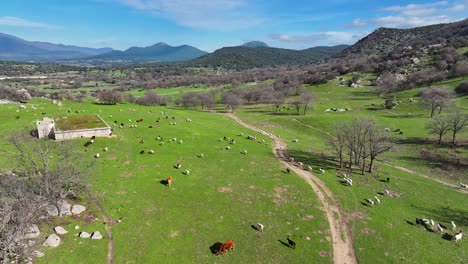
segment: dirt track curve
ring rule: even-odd
[[[230,117],[243,126],[269,137],[273,141],[274,145],[273,152],[279,161],[306,181],[312,188],[322,203],[330,226],[330,230],[332,238],[333,252],[333,262],[336,264],[354,264],[358,263],[355,254],[350,232],[340,209],[337,204],[337,201],[333,194],[327,186],[319,178],[308,171],[303,170],[295,166],[287,161],[289,156],[287,150],[287,146],[281,139],[274,135],[244,122],[237,116],[231,113],[225,114]]]
[[[106,214],[105,213],[100,204],[97,204],[97,206],[100,211],[102,215],[105,228],[107,234],[108,242],[108,248],[107,259],[106,263],[108,264],[112,264],[114,259],[114,241],[112,237],[112,233],[110,225],[110,220]]]

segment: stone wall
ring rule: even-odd
[[[111,129],[110,127],[106,127],[104,128],[82,129],[81,130],[59,131],[54,131],[54,138],[57,140],[64,140],[78,138],[89,138],[93,136],[100,137],[107,137],[111,135]]]

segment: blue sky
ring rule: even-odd
[[[146,46],[161,42],[176,45],[188,44],[210,52],[225,46],[235,46],[251,40],[261,40],[275,47],[301,49],[323,45],[352,44],[378,27],[388,27],[405,28],[456,21],[468,17],[468,0],[426,1],[334,0],[319,1],[305,0],[133,0],[16,0],[0,2],[0,32],[17,36],[29,40],[42,41],[91,47],[110,47],[121,50],[134,46]]]

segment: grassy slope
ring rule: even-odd
[[[434,181],[412,175],[378,164],[378,172],[364,176],[353,174],[355,185],[351,188],[343,186],[335,175],[336,166],[320,156],[323,151],[326,155],[330,152],[326,144],[327,133],[332,125],[359,116],[373,117],[389,128],[401,128],[405,135],[393,135],[401,140],[396,152],[385,154],[385,160],[434,176],[437,172],[432,165],[415,158],[419,147],[415,139],[427,137],[424,125],[429,120],[427,110],[422,110],[418,105],[404,102],[394,110],[373,110],[384,101],[375,97],[368,88],[353,88],[339,87],[335,82],[308,88],[317,95],[316,109],[303,116],[290,115],[294,112],[284,108],[278,115],[271,114],[271,108],[267,106],[249,106],[236,112],[247,122],[279,135],[287,142],[291,153],[296,159],[312,166],[315,172],[319,175],[318,168],[326,168],[326,173],[320,176],[337,196],[342,207],[348,215],[359,261],[365,263],[462,263],[468,260],[468,243],[464,242],[457,245],[452,241],[442,239],[440,234],[428,232],[405,221],[414,222],[415,217],[431,218],[448,226],[453,219],[461,229],[466,231],[468,227],[468,208],[466,202],[467,196]],[[400,198],[381,197],[382,205],[375,208],[371,208],[362,204],[365,198],[370,198],[386,188],[400,194]],[[325,109],[334,107],[341,108],[351,107],[352,111],[340,113],[324,113]],[[417,89],[396,95],[403,101],[411,97],[416,98]],[[462,109],[467,109],[467,98],[458,98],[456,102]],[[392,179],[389,185],[379,180],[387,177]],[[460,79],[443,85],[455,86]],[[458,137],[466,140],[468,133],[465,132]],[[298,138],[300,143],[292,143],[293,138]]]
[[[271,146],[257,143],[238,136],[239,132],[250,133],[230,119],[217,114],[168,109],[169,115],[176,117],[177,126],[170,126],[171,119],[163,119],[158,123],[154,122],[162,108],[153,108],[130,105],[106,106],[65,102],[60,114],[69,108],[73,111],[85,109],[85,113],[99,113],[109,124],[116,120],[129,125],[128,119],[145,118],[137,129],[126,128],[115,131],[116,138],[100,138],[84,152],[86,139],[75,140],[78,147],[87,155],[101,154],[96,171],[92,176],[92,189],[99,198],[106,212],[113,218],[122,218],[122,222],[112,226],[115,243],[115,263],[185,263],[220,263],[319,262],[331,262],[331,245],[328,241],[328,224],[317,200],[307,185],[296,176],[282,173],[280,165],[273,157]],[[101,221],[92,221],[87,225],[75,219],[66,218],[60,221],[72,233],[64,237],[64,244],[54,249],[42,249],[46,254],[38,263],[103,263],[107,252],[107,240],[96,241],[84,240],[74,237],[72,227],[78,223],[87,232],[98,230],[105,235],[104,227]],[[33,111],[29,108],[16,113],[17,105],[1,105],[0,118],[5,121],[0,124],[0,128],[6,136],[9,130],[31,124],[45,112],[49,115],[59,115],[58,106],[35,100],[27,105],[36,104],[37,110]],[[223,242],[228,239],[234,239],[237,248],[222,258],[211,254],[209,247],[217,242]],[[299,247],[294,251],[284,246],[277,240],[285,241],[287,234],[294,234]],[[168,143],[161,147],[154,139],[158,134],[167,139],[174,137],[183,140],[183,144]],[[228,143],[218,141],[223,135],[237,140],[230,151],[222,150]],[[259,221],[265,225],[265,234],[261,235],[254,231],[251,225]],[[191,174],[186,176],[171,166],[177,163],[183,164],[183,169],[191,169]],[[164,186],[159,182],[169,176],[175,177],[173,187]],[[0,159],[2,167],[8,168],[13,165],[5,157]],[[156,153],[139,155],[140,150],[154,149]],[[96,208],[87,212],[101,218]],[[233,192],[220,192],[222,187],[230,188]],[[205,153],[205,159],[195,157],[199,153]],[[247,149],[249,153],[245,155],[240,154],[241,149]],[[104,146],[109,146],[109,152],[101,152]],[[4,138],[1,147],[9,148]],[[191,123],[184,121],[188,116],[192,119]],[[43,237],[48,233],[43,225]],[[329,255],[324,257],[320,256],[321,252]],[[151,123],[155,128],[147,128]],[[144,144],[137,143],[144,139]],[[310,241],[304,240],[309,235]]]

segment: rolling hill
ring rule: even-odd
[[[253,48],[258,47],[269,47],[269,45],[264,42],[260,41],[249,41],[251,42],[247,42],[243,44],[242,45],[242,46],[247,47]]]
[[[27,61],[48,62],[57,60],[70,59],[93,56],[113,51],[111,48],[90,48],[44,42],[28,41],[11,35],[0,33],[0,60],[17,61]]]
[[[289,64],[305,64],[318,62],[330,57],[341,51],[347,47],[347,45],[337,45],[339,46],[327,47],[316,47],[303,50],[293,50],[260,46],[253,48],[247,46],[225,47],[214,52],[193,60],[190,63],[197,66],[216,67],[239,69],[245,69],[265,66],[269,66]]]
[[[204,55],[208,53],[188,45],[174,46],[161,42],[154,45],[146,47],[132,47],[124,51],[112,51],[112,52],[88,58],[86,59],[95,63],[104,62],[127,63],[139,63],[162,62],[181,61],[190,60]]]

